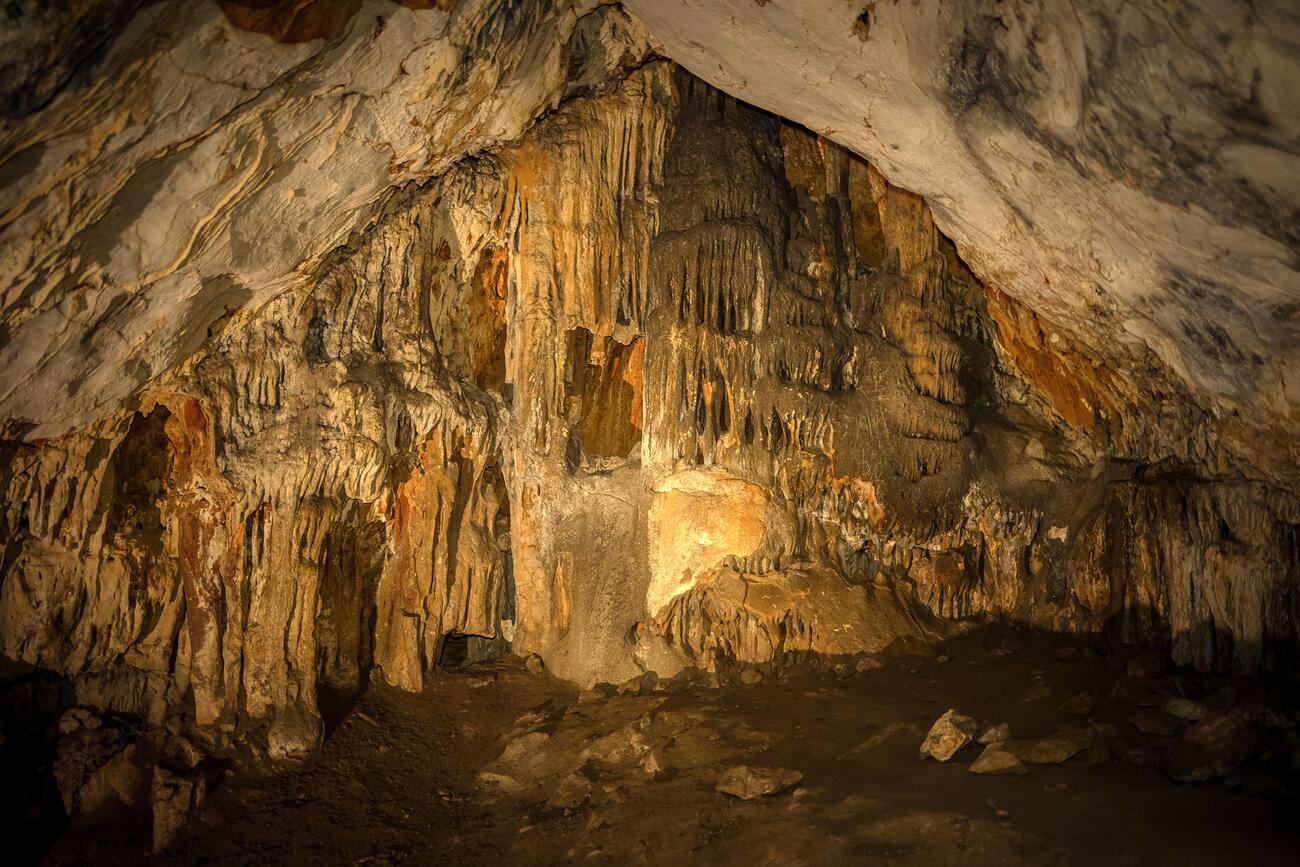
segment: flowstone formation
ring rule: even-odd
[[[300,756],[321,742],[325,719],[372,680],[418,691],[444,654],[537,653],[553,673],[582,684],[932,642],[984,617],[1168,648],[1175,661],[1204,670],[1289,672],[1300,639],[1300,506],[1292,435],[1277,432],[1288,409],[1246,423],[1158,354],[1122,352],[1067,305],[1046,304],[1022,285],[1022,273],[995,266],[952,203],[891,184],[900,156],[869,162],[833,140],[732,98],[653,52],[640,22],[610,4],[151,4],[96,49],[87,71],[31,77],[40,98],[8,94],[3,159],[4,338],[0,654],[62,679],[54,712],[74,703],[121,721],[142,755],[166,757],[161,791],[200,801],[213,761]],[[100,762],[65,784],[103,790]],[[963,226],[961,252],[938,227]]]

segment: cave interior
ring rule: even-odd
[[[1286,3],[1057,0],[867,3],[842,0],[161,0],[19,0],[0,10],[0,371],[0,804],[19,864],[565,864],[1289,864],[1300,849],[1300,18]]]

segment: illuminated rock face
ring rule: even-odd
[[[279,755],[309,748],[320,735],[318,707],[326,692],[351,693],[370,677],[418,690],[452,634],[541,654],[552,672],[585,683],[732,659],[758,663],[791,652],[836,656],[879,650],[898,637],[940,638],[959,617],[1004,617],[1053,629],[1171,645],[1175,660],[1203,668],[1286,669],[1299,641],[1296,476],[1268,462],[1296,449],[1295,434],[1250,438],[1277,418],[1218,416],[1167,368],[1133,366],[1095,320],[1025,304],[1018,270],[970,271],[998,252],[952,245],[925,202],[837,143],[733,99],[664,60],[648,60],[640,25],[612,6],[532,4],[312,3],[159,4],[126,21],[100,61],[106,71],[138,67],[143,85],[119,92],[107,77],[73,81],[46,107],[15,101],[2,140],[22,176],[3,188],[5,272],[5,366],[0,652],[71,677],[81,702],[271,742]],[[193,74],[156,75],[165,58],[206,52],[259,77],[255,97]],[[670,45],[673,30],[646,11],[655,35]]]
[[[1293,481],[1300,456],[1294,432],[1300,407],[1300,268],[1294,254],[1300,217],[1300,156],[1294,144],[1300,128],[1300,20],[1289,5],[1205,0],[1170,5],[1156,0],[1037,0],[1021,3],[806,0],[627,0],[663,53],[729,94],[805,126],[865,157],[893,183],[926,197],[938,224],[976,274],[1043,316],[1065,325],[1132,388],[1187,395],[1219,419],[1210,445],[1276,481]],[[1113,426],[1118,420],[1107,406],[1084,396],[1083,412]]]

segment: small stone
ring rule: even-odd
[[[654,691],[659,682],[659,677],[655,672],[651,671],[631,678],[619,685],[617,689],[617,695],[648,695]]]
[[[740,681],[745,685],[755,685],[761,683],[763,679],[762,674],[757,669],[751,668],[744,668],[740,675]]]
[[[1179,732],[1181,725],[1177,719],[1157,711],[1143,710],[1128,716],[1128,721],[1140,730],[1146,733],[1161,736],[1172,736]]]
[[[871,656],[863,656],[858,658],[855,664],[855,671],[859,674],[865,674],[872,671],[881,669],[885,666],[881,661]]]
[[[551,737],[547,732],[534,731],[520,735],[509,742],[504,749],[499,760],[505,762],[513,762],[533,756]]]
[[[986,728],[978,739],[978,743],[985,745],[1006,743],[1010,738],[1010,729],[1009,724],[1004,722],[1000,724]]]
[[[1188,722],[1196,722],[1205,717],[1208,712],[1208,708],[1204,702],[1180,697],[1171,697],[1166,699],[1162,706],[1162,710],[1169,715]]]
[[[192,742],[183,736],[175,735],[167,739],[165,746],[165,751],[169,759],[177,766],[187,769],[192,769],[199,765],[205,758],[204,753]]]
[[[1017,751],[1019,758],[1026,762],[1037,764],[1048,764],[1061,763],[1066,761],[1089,746],[1090,738],[1086,732],[1074,729],[1063,729],[1053,734],[1039,739]]]
[[[666,769],[663,760],[657,751],[653,749],[648,749],[645,754],[640,764],[640,768],[643,774],[652,780],[657,779],[664,774]]]
[[[1083,692],[1074,696],[1059,707],[1060,711],[1067,714],[1080,716],[1084,716],[1092,712],[1093,708],[1093,701],[1091,695],[1087,692]]]
[[[1055,658],[1061,661],[1073,661],[1079,657],[1079,650],[1074,647],[1062,647],[1055,651]]]
[[[524,667],[529,673],[536,674],[540,674],[544,671],[545,667],[544,661],[540,655],[533,653],[529,653],[524,659]]]
[[[957,752],[971,742],[978,730],[978,724],[971,718],[959,713],[954,709],[950,709],[935,722],[920,747],[919,754],[921,758],[931,757],[940,762],[946,762]]]
[[[642,718],[594,740],[587,745],[580,754],[581,761],[593,760],[601,764],[613,766],[636,764],[640,762],[649,748],[643,733],[647,721]]]
[[[552,797],[548,801],[548,806],[564,809],[575,809],[583,805],[590,797],[594,788],[590,779],[580,771],[575,771],[563,780]],[[504,786],[508,791],[510,786]]]
[[[81,728],[96,729],[100,727],[102,723],[100,717],[88,708],[78,707],[73,707],[64,712],[60,718],[58,726],[60,734],[68,734]]]
[[[968,770],[973,773],[985,775],[1001,775],[1006,774],[1023,775],[1027,773],[1027,769],[1017,756],[1006,750],[999,744],[990,744],[970,766]]]
[[[1129,676],[1137,678],[1151,678],[1161,676],[1167,672],[1169,665],[1167,656],[1163,651],[1155,650],[1132,657],[1128,660],[1126,666],[1126,671]]]
[[[801,782],[803,778],[801,773],[792,769],[755,767],[741,765],[732,768],[725,772],[716,785],[715,790],[743,800],[749,800],[781,793]]]

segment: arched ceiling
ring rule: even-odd
[[[1242,441],[1261,443],[1250,462],[1286,475],[1300,409],[1300,13],[1284,2],[1072,0],[1002,3],[985,0],[625,0],[624,8],[593,2],[457,2],[134,3],[85,0],[51,11],[22,2],[6,44],[36,47],[9,65],[0,130],[0,370],[0,416],[7,436],[55,437],[131,400],[153,377],[192,356],[233,311],[258,305],[311,269],[389,189],[435,175],[462,157],[518,135],[567,93],[601,78],[573,65],[575,56],[602,70],[639,61],[649,45],[730,94],[809,127],[868,158],[895,184],[921,193],[975,272],[1070,333],[1121,375],[1178,391],[1222,418],[1238,418]],[[291,9],[295,20],[264,26],[265,7]]]

